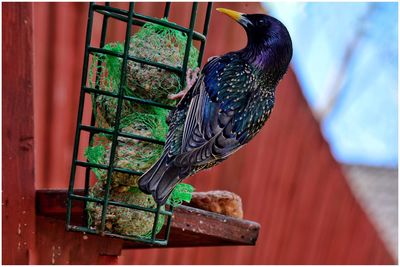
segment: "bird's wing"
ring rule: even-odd
[[[180,148],[176,155],[174,161],[177,166],[189,166],[202,165],[222,160],[237,150],[244,142],[240,138],[243,134],[244,128],[241,127],[246,118],[244,111],[248,104],[249,100],[253,94],[253,90],[256,82],[250,66],[238,58],[231,56],[223,56],[225,57],[216,58],[207,63],[195,85],[191,88],[190,103],[184,103],[187,108],[185,122],[180,130],[181,136]],[[181,100],[189,102],[189,98]]]

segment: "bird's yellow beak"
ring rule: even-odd
[[[223,13],[227,15],[236,21],[238,21],[239,22],[242,18],[243,13],[242,13],[228,9],[222,8],[217,8],[216,10],[219,12]]]

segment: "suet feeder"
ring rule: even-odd
[[[143,194],[137,187],[137,180],[157,159],[162,150],[168,127],[165,121],[168,111],[174,108],[175,103],[167,98],[168,94],[177,92],[184,89],[187,71],[201,65],[211,13],[212,3],[207,4],[202,33],[194,31],[198,7],[198,3],[193,3],[189,26],[185,27],[168,21],[172,3],[166,3],[162,19],[137,13],[132,2],[126,10],[114,7],[109,3],[100,4],[90,3],[89,9],[82,79],[70,182],[68,192],[66,229],[70,230],[115,237],[152,244],[167,245],[174,206],[189,196],[191,188],[187,185],[181,185],[173,194],[165,206],[157,205],[150,195]],[[122,22],[125,28],[125,36],[123,41],[106,43],[107,29],[111,19]],[[93,22],[96,15],[102,17],[100,41],[97,47],[93,43]],[[76,185],[77,167],[84,169],[84,189],[82,195]],[[74,206],[77,201],[84,204],[83,214],[78,218],[72,218]],[[83,123],[83,113],[91,101],[91,123]],[[85,132],[88,136],[89,144],[84,144],[81,137]],[[201,42],[198,50],[193,46],[193,41]],[[80,158],[79,153],[84,149],[85,159]]]

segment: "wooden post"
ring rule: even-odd
[[[33,138],[34,134],[33,113],[33,55],[32,32],[32,3],[4,3],[2,15],[3,31],[2,36],[3,44],[2,48],[3,58],[3,89],[2,112],[3,126],[2,131],[3,137],[2,141],[3,149],[3,180],[2,215],[3,223],[2,227],[3,241],[2,251],[3,255],[3,264],[29,264],[29,252],[33,245],[35,226],[35,213],[34,164]]]

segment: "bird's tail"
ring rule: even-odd
[[[152,166],[149,170],[140,177],[139,182],[139,186],[140,190],[147,194],[152,194],[155,201],[160,205],[164,205],[175,186],[175,185],[181,181],[181,179],[179,176],[180,168],[176,166],[171,162],[168,165],[167,156],[163,155],[158,161],[157,163]]]

